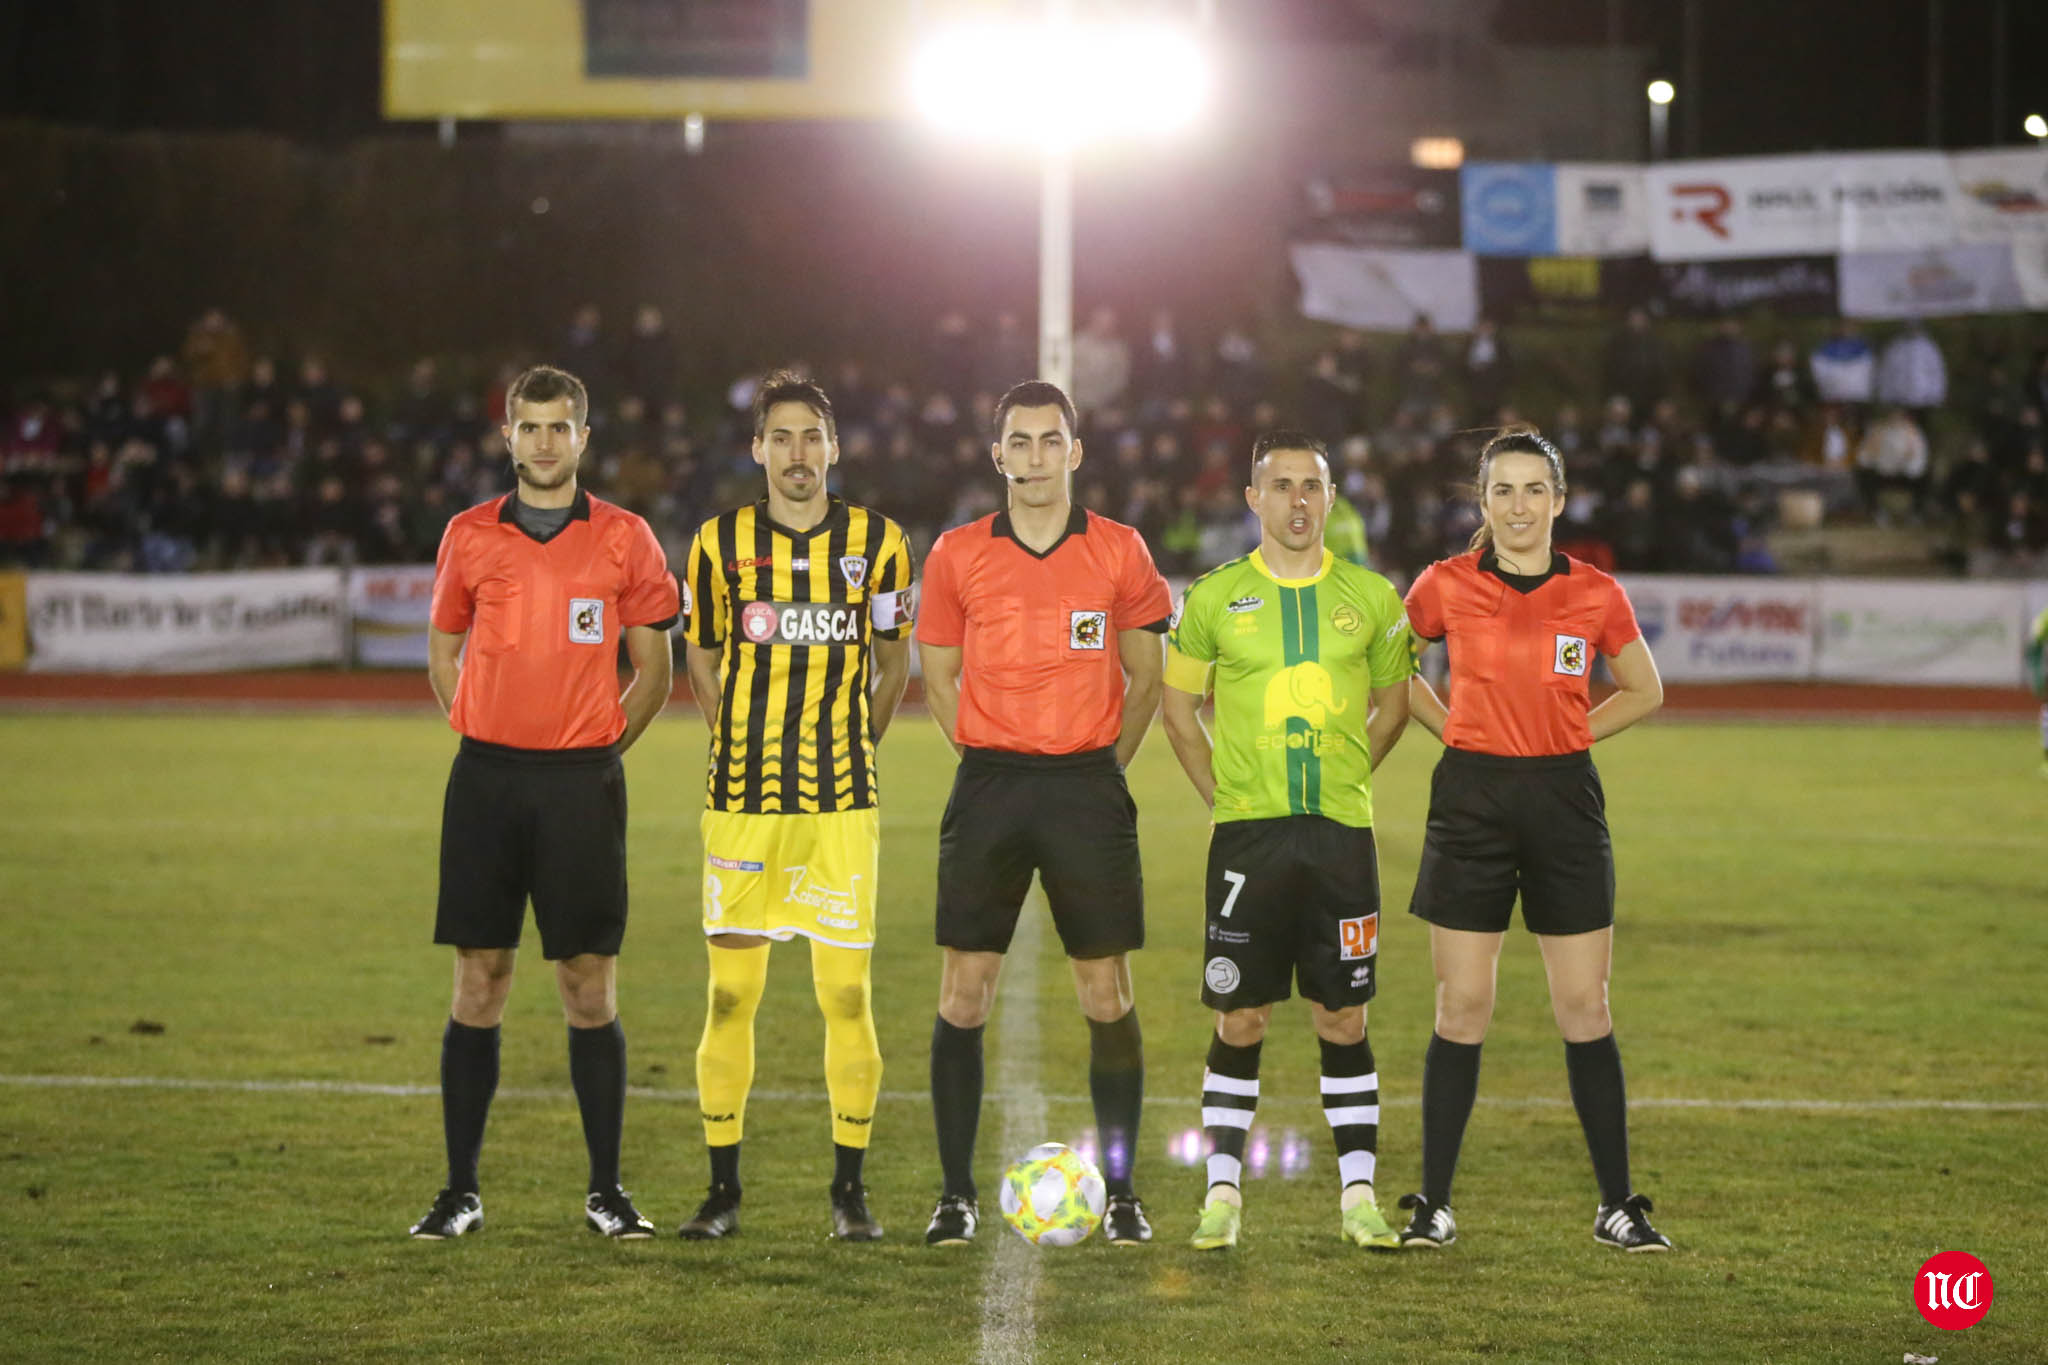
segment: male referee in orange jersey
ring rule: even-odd
[[[580,490],[576,473],[589,437],[586,388],[565,371],[539,366],[520,375],[507,392],[505,435],[517,478],[516,492],[471,508],[450,521],[440,545],[431,608],[428,678],[461,741],[445,794],[435,941],[456,948],[453,1006],[442,1045],[440,1078],[449,1181],[410,1234],[421,1239],[455,1238],[482,1226],[477,1169],[486,1119],[499,1076],[499,1030],[529,897],[567,1016],[570,1070],[590,1158],[586,1226],[612,1238],[647,1238],[655,1231],[618,1184],[627,1053],[615,1006],[615,964],[627,919],[626,792],[620,754],[642,734],[669,696],[673,668],[667,632],[679,618],[678,587],[646,521]],[[620,696],[616,650],[623,636],[635,677]]]
[[[1092,1033],[1090,1082],[1108,1198],[1104,1232],[1116,1246],[1148,1242],[1152,1232],[1131,1184],[1144,1081],[1141,1042],[1126,954],[1143,944],[1143,897],[1134,805],[1122,777],[1159,708],[1170,594],[1136,530],[1072,506],[1071,478],[1083,455],[1072,402],[1056,385],[1033,380],[1013,387],[997,404],[992,459],[1009,484],[1008,509],[942,535],[928,557],[917,635],[928,708],[961,757],[940,834],[936,933],[945,957],[931,1059],[932,1096],[944,1183],[926,1242],[950,1246],[972,1241],[978,1219],[973,1158],[983,1084],[982,1033],[1031,876],[1038,872]]]

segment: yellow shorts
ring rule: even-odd
[[[737,933],[784,941],[798,935],[841,947],[872,948],[875,938],[879,843],[879,811],[873,808],[806,814],[768,814],[707,810],[700,817],[705,867],[702,889],[703,926],[706,934]]]

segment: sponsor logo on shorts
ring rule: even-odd
[[[1264,605],[1264,599],[1256,595],[1247,595],[1230,602],[1225,609],[1227,613],[1234,614],[1256,611]]]
[[[807,865],[784,866],[783,871],[789,880],[785,903],[803,906],[816,912],[815,919],[820,926],[850,931],[859,928],[857,891],[860,874],[852,874],[848,888],[843,890],[829,886],[813,876]]]
[[[1204,981],[1215,994],[1224,995],[1234,992],[1241,983],[1241,973],[1236,963],[1228,957],[1218,956],[1210,958],[1204,967]]]
[[[785,603],[764,601],[746,603],[739,615],[741,634],[751,644],[803,646],[857,644],[861,639],[860,606],[848,603]]]
[[[867,574],[868,562],[863,556],[843,556],[838,561],[841,572],[845,580],[850,586],[858,588],[863,585]]]
[[[1082,610],[1070,612],[1070,648],[1080,650],[1102,650],[1106,648],[1107,612]]]
[[[1351,976],[1351,986],[1356,987],[1365,987],[1371,983],[1372,973],[1372,965],[1368,962],[1354,969]]]
[[[1555,652],[1554,673],[1575,676],[1586,676],[1588,661],[1587,641],[1582,637],[1560,634],[1555,636]]]
[[[710,866],[726,870],[750,872],[760,872],[765,868],[761,861],[739,860],[714,855],[706,859]]]
[[[1249,944],[1251,940],[1250,932],[1231,930],[1212,924],[1207,927],[1208,938],[1214,942],[1241,945]]]
[[[569,636],[572,643],[591,644],[600,644],[604,642],[604,603],[602,599],[572,598],[569,605]]]
[[[1363,618],[1355,608],[1347,603],[1341,603],[1331,612],[1330,621],[1333,628],[1341,634],[1348,636],[1356,634],[1363,624]]]
[[[1340,959],[1348,961],[1369,958],[1376,952],[1377,944],[1378,914],[1369,915],[1339,920]]]

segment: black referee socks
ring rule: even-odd
[[[1447,1207],[1463,1136],[1476,1099],[1481,1045],[1457,1043],[1433,1034],[1427,1049],[1422,1089],[1422,1133],[1423,1195],[1433,1207]]]
[[[1616,1039],[1612,1033],[1602,1038],[1584,1042],[1565,1042],[1571,1096],[1582,1126],[1604,1205],[1619,1205],[1632,1194],[1624,1075]]]
[[[448,1188],[458,1193],[476,1193],[478,1189],[478,1164],[488,1112],[500,1075],[500,1028],[479,1028],[463,1025],[451,1018],[444,1031],[440,1065],[441,1091],[448,1170]]]
[[[616,1017],[604,1025],[591,1028],[568,1027],[571,1082],[578,1101],[589,1158],[589,1189],[593,1192],[608,1192],[618,1188],[624,1102],[626,1095],[626,1045],[620,1021]]]
[[[934,1118],[943,1175],[943,1194],[973,1200],[977,1196],[972,1167],[984,1081],[983,1026],[965,1029],[953,1025],[936,1015],[931,1044],[931,1088]]]
[[[1141,1115],[1144,1077],[1141,1030],[1134,1007],[1119,1019],[1107,1023],[1089,1019],[1091,1050],[1090,1086],[1105,1184],[1108,1194],[1132,1194],[1132,1176]]]

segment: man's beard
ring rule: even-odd
[[[515,474],[519,482],[538,490],[547,491],[563,487],[575,474],[574,467],[565,464],[559,467],[555,476],[550,480],[544,479],[536,475],[525,462],[514,460]]]

